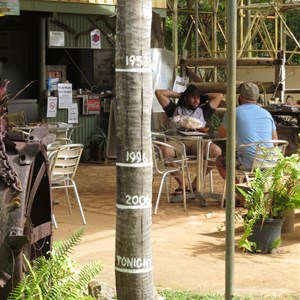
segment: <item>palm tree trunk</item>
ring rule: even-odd
[[[118,300],[153,299],[152,256],[151,251],[152,199],[152,176],[151,131],[152,81],[150,59],[150,46],[152,7],[152,0],[119,0],[117,7],[116,66],[116,124],[117,146],[116,160],[117,176],[117,202],[115,269],[117,296]]]

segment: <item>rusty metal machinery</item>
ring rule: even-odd
[[[2,129],[3,127],[0,122],[0,300],[6,300],[10,292],[24,276],[26,269],[25,257],[30,260],[43,255],[46,256],[52,245],[52,201],[49,170],[45,146],[40,142],[32,138],[28,140],[20,139],[17,141]]]

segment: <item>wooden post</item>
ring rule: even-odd
[[[279,51],[278,54],[278,58],[277,60],[281,63],[275,66],[275,81],[276,87],[273,95],[272,98],[280,98],[278,99],[282,102],[284,101],[285,85],[285,79],[286,81],[285,74],[285,55],[283,51]]]
[[[292,233],[294,231],[295,215],[294,209],[290,209],[284,213],[284,217],[285,219],[283,223],[281,232],[284,233]]]

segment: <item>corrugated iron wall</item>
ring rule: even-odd
[[[62,2],[77,3],[95,4],[112,5],[116,5],[117,1],[118,0],[56,0],[58,2]],[[152,0],[152,6],[155,8],[166,8],[166,0]],[[56,1],[54,0],[52,0],[52,1]]]
[[[79,3],[96,4],[114,5],[115,5],[117,1],[118,0],[51,0],[53,1],[62,2]]]
[[[81,114],[82,100],[81,98],[73,98],[73,102],[78,104],[79,115],[78,118],[78,124],[74,124],[74,130],[71,138],[74,143],[81,143],[85,145],[83,153],[82,160],[86,161],[90,161],[90,152],[88,148],[90,139],[92,135],[99,132],[100,124],[100,115],[88,115],[86,116]],[[68,123],[68,109],[58,109],[56,118],[46,118],[46,122],[63,122]]]
[[[65,45],[63,48],[91,48],[90,33],[96,27],[100,29],[101,35],[101,49],[114,49],[114,37],[113,39],[115,28],[115,18],[111,18],[104,16],[90,15],[68,14],[59,13],[53,17],[48,19],[48,35],[50,31],[63,31],[65,39]],[[61,48],[63,47],[51,47],[54,48]]]

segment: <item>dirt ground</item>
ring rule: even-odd
[[[165,194],[163,193],[157,216],[153,214],[152,239],[154,286],[179,290],[202,291],[224,293],[225,285],[225,212],[215,200],[208,200],[208,207],[200,207],[198,199],[189,200],[187,204],[187,211],[183,211],[183,203],[167,203]],[[115,224],[116,219],[115,206],[115,165],[80,164],[76,178],[77,186],[87,221],[86,232],[80,244],[76,248],[72,256],[78,263],[85,264],[92,261],[102,261],[104,268],[99,279],[114,286]],[[234,270],[234,293],[238,295],[249,294],[279,296],[294,293],[300,294],[300,211],[296,211],[294,232],[282,235],[283,240],[279,253],[268,255],[252,254],[244,253],[236,247]],[[59,226],[54,232],[54,240],[62,240],[71,232],[83,225],[77,206],[73,205],[73,215],[69,214],[64,192],[55,190],[53,194],[54,201],[59,203],[54,206],[55,216]],[[215,190],[221,192],[223,187],[223,180],[214,172],[214,182]],[[236,222],[236,242],[242,234],[243,230],[241,221]],[[156,178],[153,185],[153,207],[156,200],[159,178]],[[74,201],[73,193],[70,194]],[[172,189],[177,185],[173,184]]]

